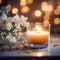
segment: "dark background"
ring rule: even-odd
[[[60,5],[59,1],[60,3],[60,0],[34,0],[32,4],[29,5],[28,3],[28,5],[30,9],[31,10],[27,13],[22,15],[24,15],[28,17],[30,22],[34,22],[38,21],[39,22],[43,22],[44,11],[43,13],[42,11],[42,16],[41,16],[38,18],[34,18],[31,16],[31,12],[32,14],[36,9],[40,9],[41,11],[40,7],[41,8],[40,4],[44,1],[49,2],[47,3],[53,5],[54,9],[56,8],[59,3]],[[8,6],[6,5],[11,4],[12,8],[15,7],[17,7],[19,10],[18,14],[21,15],[22,14],[20,10],[21,10],[21,6],[19,4],[20,0],[2,0],[2,4],[0,4],[0,8],[3,7]],[[49,19],[51,26],[51,33],[53,33],[60,34],[60,24],[56,25],[53,23],[53,21],[56,17],[60,18],[60,14],[58,15],[54,15],[53,10],[50,17],[50,21]],[[8,15],[9,16],[13,16],[12,12],[10,11]]]

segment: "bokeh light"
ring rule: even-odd
[[[42,5],[47,5],[47,2],[44,1],[44,3],[43,1],[41,5],[44,6]]]
[[[47,11],[46,10],[45,15],[49,15],[50,17],[51,13],[52,12]]]
[[[45,20],[49,20],[50,19],[49,15],[45,15],[43,19]]]
[[[54,24],[59,24],[60,22],[59,18],[55,18],[54,20]]]
[[[53,10],[53,6],[52,5],[48,5],[48,11],[52,12],[51,11]]]
[[[26,1],[27,0],[20,0],[20,6],[25,6],[27,4]]]
[[[44,20],[43,23],[45,27],[49,25],[47,24],[51,23],[47,20]]]
[[[33,2],[33,0],[26,0],[28,4],[32,4]]]
[[[17,8],[13,8],[12,11],[13,14],[17,14],[18,13],[18,9]]]
[[[23,8],[22,6],[21,13],[25,13],[29,12],[29,7],[28,6],[24,6]]]
[[[60,5],[59,6],[58,4],[57,9],[60,13]]]
[[[54,13],[55,15],[59,15],[59,11],[56,9],[55,8]]]
[[[36,10],[35,12],[35,16],[38,17],[42,16],[41,15],[41,11],[40,10]]]
[[[2,4],[2,0],[0,0],[0,4]]]
[[[48,10],[48,6],[46,5],[42,5],[42,11],[44,11],[44,12]]]
[[[44,11],[44,12],[48,10],[47,2],[43,2],[41,3],[42,11]]]

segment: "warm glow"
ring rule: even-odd
[[[36,52],[31,54],[34,56],[41,57],[45,55],[47,53],[41,52]]]
[[[59,6],[58,4],[57,9],[60,13],[60,5]]]
[[[54,8],[50,5],[42,5],[42,11],[45,11],[43,12],[47,11],[51,12],[53,9]]]
[[[43,19],[45,20],[49,20],[50,19],[49,15],[45,15]]]
[[[54,24],[59,24],[60,22],[59,18],[55,18],[54,20]]]
[[[45,11],[46,16],[47,15],[51,15],[51,12],[47,11]]]
[[[0,4],[2,4],[2,0],[0,0]]]
[[[55,15],[59,15],[59,11],[56,9],[55,8],[54,13]]]
[[[18,9],[17,8],[13,8],[12,11],[13,14],[17,14],[18,13]]]
[[[47,5],[47,2],[42,2],[41,6],[42,5]]]
[[[52,11],[53,9],[54,8],[50,5],[48,5],[48,11]]]
[[[29,11],[29,7],[28,6],[24,6],[21,10],[22,13],[27,13]]]
[[[35,25],[38,25],[40,26],[43,25],[39,22],[35,22]]]
[[[37,55],[35,56],[39,57],[43,56],[47,54],[46,52],[39,52],[35,54]]]
[[[35,16],[38,17],[42,16],[41,15],[41,11],[40,10],[36,10],[35,12]]]
[[[36,25],[35,28],[37,32],[41,32],[41,27],[38,25]]]
[[[41,7],[42,7],[42,11],[47,11],[48,9],[47,2],[42,2]]]
[[[20,3],[21,6],[25,6],[26,4],[26,0],[21,0]]]
[[[48,6],[46,5],[42,5],[42,11],[44,11],[44,12],[48,10]]]
[[[43,23],[45,27],[48,26],[49,22],[48,20],[44,20]]]
[[[29,4],[32,4],[33,2],[33,0],[27,0],[28,5]]]

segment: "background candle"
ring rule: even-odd
[[[37,43],[35,44],[46,43],[48,40],[49,32],[45,31],[38,32],[34,31],[28,31],[27,33],[27,37],[29,41],[29,43]]]

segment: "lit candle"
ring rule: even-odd
[[[47,31],[41,31],[41,28],[38,26],[36,26],[36,31],[27,31],[27,37],[30,43],[34,43],[38,44],[48,42],[48,40],[49,32]]]

